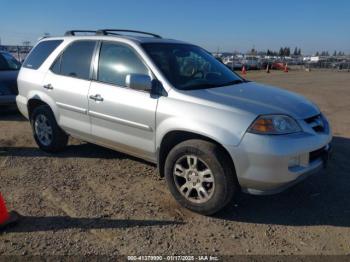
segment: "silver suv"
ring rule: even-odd
[[[120,30],[97,30],[81,36],[81,31],[68,31],[64,37],[43,38],[31,52],[25,61],[18,77],[19,94],[16,102],[22,114],[30,120],[36,142],[41,149],[48,152],[59,152],[67,146],[68,135],[145,159],[158,165],[160,175],[165,176],[169,189],[176,200],[186,208],[207,215],[215,213],[230,203],[236,193],[242,191],[254,194],[270,194],[279,192],[321,169],[327,161],[330,149],[331,133],[327,120],[316,105],[299,95],[280,89],[251,82],[240,77],[214,58],[209,52],[195,45],[163,38],[154,34],[136,31]]]

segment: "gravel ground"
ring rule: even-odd
[[[192,213],[180,207],[173,199],[168,191],[164,180],[158,177],[156,167],[141,160],[113,151],[72,139],[68,150],[57,155],[50,155],[38,150],[33,140],[29,123],[16,112],[0,111],[0,190],[6,198],[10,209],[15,209],[25,216],[19,225],[0,235],[0,255],[138,255],[205,254],[224,255],[243,254],[350,254],[350,244],[350,73],[293,71],[286,73],[273,71],[269,74],[262,72],[248,72],[246,78],[282,87],[302,94],[317,103],[329,118],[334,131],[334,156],[327,171],[318,174],[282,193],[274,196],[253,196],[242,194],[224,211],[213,217],[207,217]]]

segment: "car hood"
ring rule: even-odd
[[[274,87],[260,84],[253,82],[247,82],[245,83],[229,86],[214,88],[185,91],[188,95],[193,96],[202,100],[213,102],[216,104],[225,105],[237,110],[248,112],[256,115],[269,114],[284,114],[289,115],[297,119],[304,119],[319,114],[319,110],[317,106],[302,96],[291,92]]]
[[[11,71],[0,71],[0,89],[6,89],[10,91],[14,94],[18,94],[17,83],[17,78],[19,71],[15,70]]]

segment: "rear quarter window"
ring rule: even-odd
[[[24,62],[23,67],[33,69],[38,69],[52,52],[64,41],[62,40],[49,40],[41,42],[31,51],[31,52]]]

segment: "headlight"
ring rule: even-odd
[[[292,133],[299,132],[302,130],[301,129],[297,122],[292,118],[286,115],[264,115],[259,117],[253,122],[253,123],[248,130],[248,132],[252,133],[265,134],[287,134]]]

